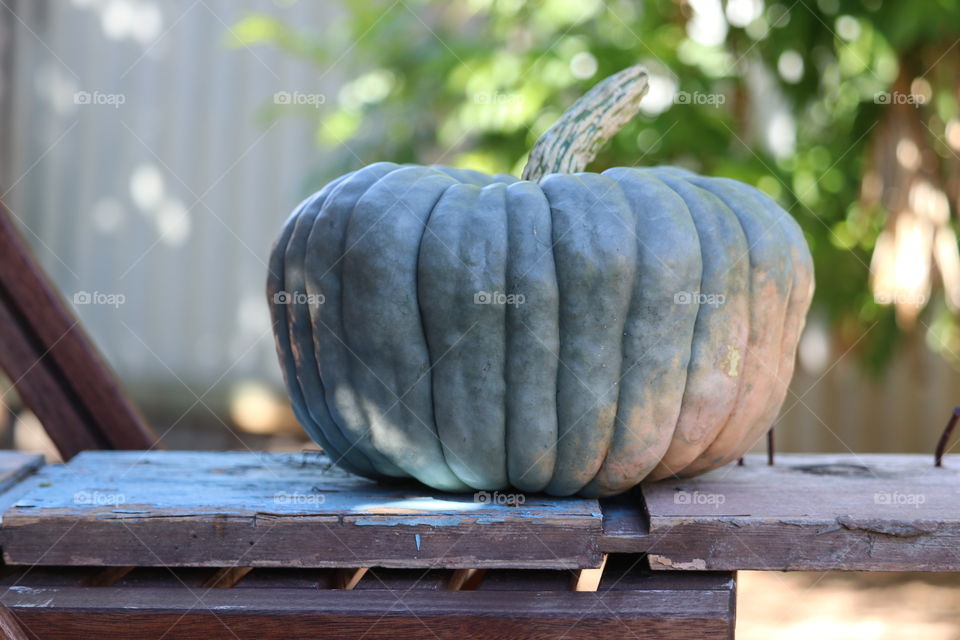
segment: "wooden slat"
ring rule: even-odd
[[[650,520],[649,535],[637,537],[634,551],[647,551],[652,569],[713,570],[793,570],[960,571],[960,456],[946,456],[943,468],[935,468],[928,455],[810,455],[780,454],[775,466],[766,466],[764,456],[749,456],[744,466],[730,465],[694,479],[663,481],[643,488]]]
[[[572,577],[570,587],[572,591],[583,591],[588,592],[597,590],[600,584],[607,561],[607,556],[605,555],[599,568],[589,569],[580,569],[575,571]]]
[[[46,640],[106,637],[123,639],[157,637],[185,639],[254,638],[267,640],[296,637],[325,638],[418,638],[459,639],[472,637],[545,639],[550,638],[584,639],[633,637],[686,640],[732,638],[732,588],[698,589],[609,590],[597,593],[501,591],[397,590],[369,590],[261,589],[249,588],[197,590],[166,588],[103,588],[32,587],[4,592],[0,599],[32,633]]]
[[[5,640],[28,640],[28,636],[21,626],[20,622],[14,614],[4,605],[0,602],[0,632]]]
[[[103,569],[95,567],[4,567],[7,571],[0,579],[0,592],[9,589],[23,589],[27,583],[53,587],[59,586],[70,587],[90,586],[90,584]]]
[[[334,584],[336,569],[301,569],[279,568],[256,568],[249,572],[240,582],[236,584],[234,588],[294,588],[327,589],[334,588]]]
[[[7,491],[24,478],[36,472],[44,463],[43,455],[26,453],[17,451],[0,450],[0,493]]]
[[[104,567],[97,570],[92,574],[83,580],[82,586],[95,587],[99,587],[112,586],[129,574],[135,567]]]
[[[564,591],[569,589],[571,571],[549,570],[508,570],[502,569],[489,571],[482,581],[477,585],[476,590],[490,591]]]
[[[22,402],[34,412],[62,456],[67,459],[82,450],[103,448],[107,444],[88,428],[87,419],[78,411],[75,403],[68,398],[68,391],[63,387],[60,374],[45,355],[46,349],[16,315],[0,284],[0,368],[13,383]]]
[[[365,572],[361,580],[356,584],[355,589],[359,590],[378,589],[404,592],[410,589],[433,590],[438,590],[446,588],[452,575],[460,570],[438,569],[396,569],[372,568]]]
[[[929,456],[879,455],[852,456],[783,454],[771,468],[758,456],[690,480],[661,482],[644,487],[644,495],[604,501],[602,507],[594,501],[530,496],[522,507],[475,503],[471,497],[430,492],[414,486],[383,486],[328,468],[323,460],[290,454],[174,453],[101,452],[84,454],[65,466],[50,467],[17,486],[19,502],[4,513],[0,533],[5,559],[12,564],[155,566],[365,567],[589,569],[599,567],[604,552],[648,553],[653,570],[809,570],[960,571],[960,456],[948,456],[942,469],[934,469]],[[182,490],[185,486],[203,488],[201,493]],[[119,495],[122,504],[108,503]]]
[[[446,585],[446,588],[452,590],[465,590],[463,591],[475,590],[484,579],[486,575],[487,570],[481,569],[457,569],[452,572]]]
[[[185,588],[203,591],[211,576],[211,569],[192,567],[185,568],[177,567],[137,567],[119,579],[113,586],[125,588],[151,588],[155,587],[170,588]],[[41,571],[64,571],[72,567],[44,567],[36,566],[25,578],[24,584],[38,584],[42,586],[43,579],[39,577],[34,578],[34,572]],[[237,586],[243,585],[246,580],[241,580]]]
[[[338,569],[334,575],[334,588],[344,590],[353,590],[369,570],[364,567],[362,568]]]
[[[39,470],[45,461],[41,454],[30,454],[14,451],[0,450],[0,521],[2,521],[2,514],[20,498],[30,487],[24,480]]]
[[[630,552],[644,546],[648,538],[649,532],[649,520],[647,515],[642,491],[638,488],[630,492],[611,498],[606,498],[600,501],[603,516],[602,537],[599,543],[602,551],[610,553]]]
[[[608,558],[599,587],[599,591],[614,590],[663,590],[667,591],[688,589],[697,590],[736,590],[736,574],[732,572],[704,572],[651,570],[645,557],[631,554],[611,554]]]
[[[39,266],[15,227],[5,207],[0,202],[0,366],[13,382],[22,400],[36,414],[65,460],[82,450],[95,448],[140,449],[156,446],[156,437],[122,391],[112,372]]]
[[[223,567],[215,571],[202,585],[203,588],[232,588],[246,576],[251,571],[252,567]]]
[[[28,492],[3,515],[0,537],[5,561],[14,564],[76,565],[313,567],[586,568],[599,566],[602,556],[597,547],[602,517],[596,500],[531,496],[520,506],[475,501],[472,495],[441,494],[416,486],[381,486],[330,467],[327,460],[293,454],[257,454],[246,452],[84,452],[65,465],[47,467],[28,481]]]

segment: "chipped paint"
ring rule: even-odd
[[[909,538],[927,535],[937,532],[938,526],[936,522],[923,520],[909,521],[890,520],[881,518],[872,518],[858,519],[851,516],[841,516],[835,519],[838,524],[846,529],[853,531],[859,530],[869,533],[902,538]]]
[[[740,372],[740,366],[742,355],[738,349],[732,345],[727,345],[727,352],[720,364],[725,373],[728,377],[735,378],[739,376]]]
[[[42,602],[30,603],[26,603],[20,602],[16,603],[15,607],[19,609],[26,608],[41,608],[46,607],[52,604],[54,598],[51,598]]]
[[[705,559],[696,558],[688,562],[683,562],[675,561],[664,556],[650,554],[648,556],[651,566],[656,565],[666,568],[670,568],[676,570],[686,570],[703,571],[707,569]]]
[[[33,588],[25,586],[17,585],[12,586],[8,587],[8,591],[12,591],[17,593],[32,594],[38,594],[47,590],[45,589],[39,588]]]
[[[421,547],[421,538],[420,534],[415,534],[415,539],[417,550],[420,551]]]
[[[456,526],[462,523],[462,519],[458,517],[444,517],[438,518],[428,517],[424,518],[410,517],[403,517],[399,518],[363,518],[355,520],[353,524],[360,526],[393,526],[402,525],[411,526],[422,525],[438,527],[451,526]]]

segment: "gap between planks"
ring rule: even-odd
[[[604,553],[600,567],[593,569],[582,569],[574,571],[573,574],[570,587],[572,591],[589,592],[594,592],[598,590],[607,561],[608,555]]]

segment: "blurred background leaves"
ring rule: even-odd
[[[250,14],[233,26],[229,37],[233,47],[271,46],[316,65],[318,84],[331,69],[344,76],[337,95],[328,97],[319,110],[309,105],[264,105],[264,121],[288,117],[315,118],[315,143],[326,150],[324,163],[304,177],[313,187],[351,169],[378,160],[448,165],[518,175],[531,145],[579,95],[602,78],[640,61],[651,71],[651,87],[640,116],[611,141],[592,167],[676,164],[707,174],[738,178],[771,194],[801,223],[815,258],[818,283],[815,307],[833,327],[839,351],[853,350],[869,372],[882,372],[907,332],[922,331],[930,348],[960,367],[960,261],[954,229],[960,191],[960,117],[958,113],[960,6],[954,0],[932,0],[922,4],[876,0],[806,0],[766,3],[761,0],[609,0],[549,0],[527,3],[516,0],[469,0],[465,2],[357,0],[344,4],[338,18],[328,25],[303,27],[266,14]]]

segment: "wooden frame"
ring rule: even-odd
[[[728,639],[733,638],[736,586],[732,573],[651,573],[634,557],[623,557],[611,562],[596,593],[569,591],[570,571],[488,570],[472,590],[449,589],[452,570],[371,570],[360,577],[352,591],[335,588],[333,578],[313,575],[307,570],[253,570],[229,588],[209,588],[211,570],[197,569],[190,575],[162,569],[137,569],[109,586],[79,587],[89,569],[40,568],[10,572],[0,580],[0,605],[9,609],[8,619],[19,626],[25,639],[61,640],[95,637],[127,638],[282,639],[293,637],[328,638],[418,638],[459,639],[480,635],[493,638],[563,638],[593,640],[597,637],[615,637]]]
[[[97,449],[148,449],[157,446],[157,438],[125,395],[112,372],[50,281],[38,266],[4,206],[0,203],[0,367],[12,382],[24,404],[37,416],[64,459],[70,459],[82,450]]]

